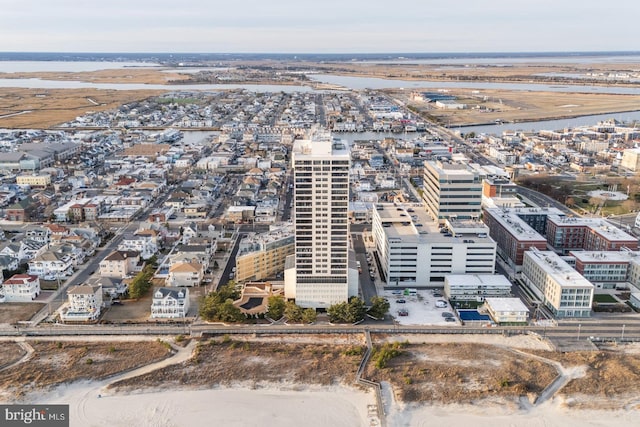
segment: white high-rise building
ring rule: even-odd
[[[350,296],[357,295],[358,272],[354,265],[350,270],[349,227],[348,219],[350,151],[347,142],[332,139],[329,133],[316,133],[309,139],[295,141],[292,153],[292,161],[294,173],[294,207],[293,220],[295,228],[295,253],[285,267],[285,296],[303,307],[326,308],[334,304],[347,301]]]
[[[464,162],[450,160],[424,161],[423,196],[427,211],[432,219],[442,224],[448,219],[480,219],[482,196],[482,177],[480,172]]]

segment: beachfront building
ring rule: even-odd
[[[521,271],[524,258],[524,253],[531,248],[536,248],[540,250],[547,250],[547,242],[545,238],[518,216],[516,210],[496,208],[488,208],[483,210],[483,221],[488,226],[490,235],[497,244],[497,254],[510,270],[510,274],[516,275]]]
[[[40,285],[40,280],[37,275],[21,274],[15,274],[0,285],[0,291],[4,296],[6,302],[31,302],[39,295],[41,290]]]
[[[511,296],[512,283],[503,275],[485,274],[476,274],[472,275],[462,274],[450,274],[445,275],[444,286],[444,294],[446,298],[450,300],[469,301],[483,301],[487,298],[494,297],[507,297]]]
[[[155,290],[151,306],[151,318],[185,318],[189,310],[190,303],[189,300],[189,290],[186,288],[170,288],[160,287]]]
[[[389,204],[378,204],[373,212],[372,232],[381,267],[380,276],[388,286],[409,287],[443,287],[446,276],[452,274],[481,275],[494,273],[496,254],[496,244],[488,235],[489,229],[479,221],[445,220],[445,228],[440,228],[436,221],[431,220],[427,212],[417,207],[405,207]]]
[[[354,259],[349,263],[349,225],[348,218],[350,151],[346,141],[334,140],[329,133],[316,131],[309,139],[295,141],[292,152],[292,159],[294,179],[294,206],[293,221],[295,229],[295,252],[293,256],[293,268],[285,269],[285,298],[294,299],[299,306],[315,308],[326,308],[334,304],[348,301],[349,297],[358,295],[358,274]]]
[[[570,252],[578,250],[593,251],[618,251],[624,248],[632,250],[638,250],[638,239],[599,218],[562,217],[550,214],[547,225],[547,243],[559,254],[566,255]]]
[[[499,325],[512,324],[526,324],[529,316],[529,310],[523,302],[518,298],[498,298],[490,297],[485,300],[484,308],[495,323]]]
[[[102,293],[102,285],[79,285],[71,287],[67,292],[68,298],[68,304],[62,308],[60,315],[62,321],[84,322],[97,320],[100,316],[103,304]]]
[[[481,213],[482,193],[482,177],[478,170],[472,168],[463,161],[437,160],[437,161],[424,161],[423,190],[422,195],[427,211],[432,219],[442,224],[448,218],[467,219],[478,219]]]
[[[283,227],[270,227],[270,231],[266,233],[246,236],[240,243],[236,264],[235,280],[239,283],[243,283],[249,281],[259,281],[275,277],[283,273],[285,265],[286,257],[295,253],[295,238],[293,226],[288,225]]]
[[[532,249],[525,252],[522,273],[522,281],[541,303],[551,310],[557,318],[590,317],[594,291],[594,285],[571,267],[557,254],[552,251],[541,251]]]

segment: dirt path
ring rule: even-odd
[[[566,367],[557,361],[540,356],[528,353],[524,351],[515,349],[509,349],[512,351],[538,360],[551,365],[555,368],[558,373],[556,379],[543,390],[533,403],[533,406],[538,406],[550,399],[567,384],[574,379],[580,378],[585,376],[587,367],[583,365],[579,366]],[[521,405],[527,406],[526,403],[521,401]]]
[[[87,404],[89,400],[97,398],[107,398],[115,393],[107,387],[122,380],[136,377],[168,366],[184,362],[190,359],[198,342],[194,340],[184,347],[179,347],[170,343],[171,347],[177,352],[174,355],[161,361],[144,366],[122,374],[118,374],[107,379],[96,383],[88,389],[84,389],[77,405],[70,408],[71,414],[71,418],[78,421],[82,425],[91,425],[93,419],[87,408]]]

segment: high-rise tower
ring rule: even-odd
[[[297,304],[303,307],[326,308],[333,304],[347,301],[350,296],[357,295],[357,271],[354,281],[350,280],[349,261],[349,227],[348,216],[350,152],[346,142],[332,139],[330,134],[325,132],[316,132],[310,139],[294,141],[292,159],[294,178],[294,208],[293,219],[295,230],[295,251],[293,262],[288,260],[288,268],[285,272],[285,296],[296,300]]]

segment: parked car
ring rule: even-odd
[[[455,322],[456,320],[455,318],[451,317],[446,317],[444,320],[447,322]]]
[[[435,304],[437,308],[443,308],[447,307],[447,302],[444,300],[437,300]]]
[[[402,299],[399,299],[398,298],[397,303],[402,304],[406,303],[406,300]]]
[[[398,311],[398,315],[401,316],[408,316],[409,313],[408,310],[404,309],[402,309]]]
[[[443,312],[441,313],[442,317],[447,318],[452,318],[455,316],[452,313],[448,312]]]

